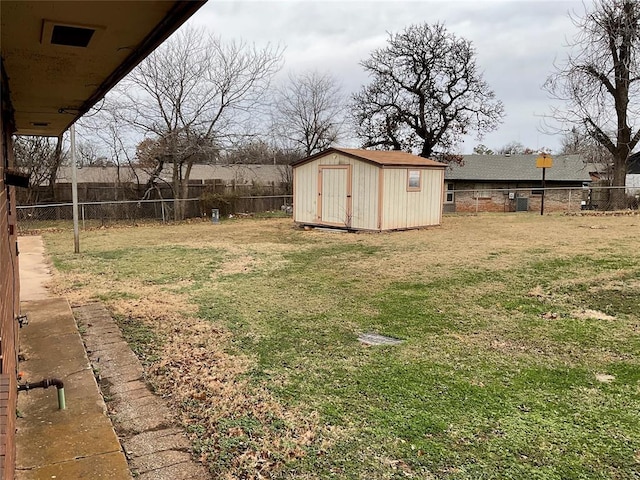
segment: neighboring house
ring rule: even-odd
[[[293,163],[294,203],[293,214],[296,224],[335,227],[353,230],[365,230],[378,231],[417,228],[440,224],[442,215],[442,201],[445,164],[400,151],[374,151],[358,149],[332,148]]]
[[[197,164],[192,167],[190,174],[190,184],[206,184],[214,180],[221,182],[227,185],[245,185],[260,184],[264,185],[277,184],[283,181],[285,169],[290,168],[285,165],[268,165],[246,164],[220,165],[203,165]],[[118,168],[114,166],[90,166],[77,169],[77,180],[79,184],[88,183],[116,184],[118,180],[122,183],[139,183],[144,185],[149,179],[149,169],[133,168],[127,165]],[[58,184],[71,183],[71,167],[61,167],[57,179]],[[172,180],[172,167],[168,166],[159,174],[159,180],[170,184]]]
[[[9,180],[17,182],[11,170],[14,166],[12,135],[35,135],[58,136],[103,98],[108,91],[203,5],[202,1],[185,2],[175,1],[133,2],[67,2],[41,1],[2,1],[0,19],[0,94],[1,98],[0,131],[0,269],[0,431],[0,479],[9,480],[15,477],[15,443],[17,388],[18,319],[20,307],[16,212],[16,188]],[[65,437],[61,432],[58,449],[65,449]],[[41,469],[23,475],[45,476]],[[56,372],[56,358],[51,358],[51,371]],[[45,414],[41,419],[31,419],[32,422],[47,422]]]
[[[461,165],[452,164],[445,171],[445,189],[444,212],[466,212],[483,211],[506,212],[539,210],[542,193],[542,169],[536,167],[536,155],[465,155]],[[553,167],[546,169],[545,211],[561,210],[565,211],[569,209],[578,210],[582,207],[581,201],[588,202],[588,186],[593,179],[591,168],[585,165],[581,157],[576,155],[553,156]]]

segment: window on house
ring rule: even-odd
[[[421,170],[408,170],[407,185],[407,191],[421,191]]]
[[[454,203],[454,184],[452,183],[446,183],[445,203]]]
[[[492,195],[491,190],[487,189],[485,184],[476,184],[474,190],[474,198],[483,199],[488,199],[492,197]]]

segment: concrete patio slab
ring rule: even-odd
[[[19,394],[18,407],[22,417],[18,419],[16,470],[16,479],[48,479],[53,478],[85,479],[101,478],[124,479],[132,478],[124,455],[110,420],[106,414],[106,406],[99,391],[67,300],[60,298],[22,302],[21,309],[29,318],[29,325],[21,330],[21,344],[24,358],[19,367],[24,374],[23,382],[36,382],[46,378],[56,378],[64,380],[67,410],[58,410],[56,387],[30,390]]]
[[[132,478],[127,462],[110,420],[106,414],[106,406],[97,385],[67,299],[52,297],[46,287],[51,277],[44,255],[44,249],[41,237],[19,237],[21,288],[21,313],[28,316],[29,324],[20,330],[20,348],[22,360],[18,365],[23,374],[22,383],[54,378],[61,379],[65,385],[66,410],[58,410],[57,388],[33,389],[19,394],[18,400],[16,480],[65,479],[103,479],[126,480]]]
[[[45,260],[44,253],[45,253],[43,241],[41,236],[19,236],[18,243],[20,270],[21,300],[25,301],[34,300],[42,300],[50,297],[50,293],[46,287],[51,278],[51,272],[49,267]]]
[[[91,480],[98,479],[113,480],[128,479],[133,477],[127,472],[123,472],[121,468],[121,459],[122,453],[111,453],[83,458],[79,458],[64,462],[40,467],[27,471],[20,472],[18,478],[24,480],[42,480],[46,479],[77,480]]]

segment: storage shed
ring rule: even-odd
[[[293,163],[293,218],[296,223],[302,225],[335,227],[351,230],[367,230],[376,231],[410,229],[441,224],[445,164],[399,151],[378,151],[359,149],[332,148]]]

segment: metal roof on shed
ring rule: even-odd
[[[510,156],[496,155],[465,155],[463,159],[463,165],[451,164],[445,171],[445,180],[493,181],[540,181],[542,174],[542,170],[536,167],[536,159],[539,155],[514,155]],[[546,169],[546,181],[569,181],[582,182],[591,181],[590,171],[596,170],[586,164],[579,155],[568,155],[566,156],[553,156],[553,167]]]
[[[340,148],[333,147],[326,150],[292,163],[293,166],[297,166],[331,153],[340,153],[382,166],[406,166],[427,167],[446,168],[446,164],[401,151],[388,151],[360,149]]]

